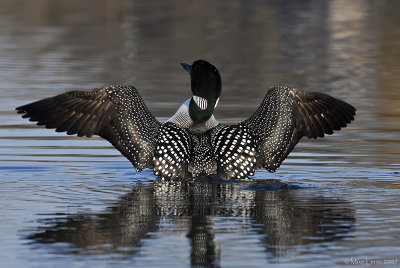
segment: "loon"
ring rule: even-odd
[[[275,172],[302,137],[313,138],[322,137],[346,126],[354,119],[356,108],[343,101],[322,93],[305,91],[294,88],[279,86],[270,88],[257,110],[247,119],[237,124],[231,125],[219,124],[213,114],[220,96],[222,86],[220,74],[216,67],[204,60],[197,60],[192,64],[180,63],[190,76],[193,96],[184,102],[172,117],[164,123],[159,122],[148,109],[135,87],[126,85],[105,86],[97,89],[72,91],[15,108],[24,117],[59,132],[65,132],[69,135],[86,136],[98,135],[107,140],[130,161],[138,172],[146,168],[153,169],[155,175],[165,179],[175,179],[182,180],[207,175],[217,174],[229,179],[243,179],[254,175],[255,170],[264,168],[270,172]]]

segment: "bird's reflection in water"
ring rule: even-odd
[[[68,215],[63,218],[42,219],[43,226],[28,238],[34,243],[53,243],[62,242],[71,244],[68,253],[89,254],[116,254],[127,257],[132,256],[141,246],[142,240],[157,232],[163,232],[162,224],[167,218],[177,231],[186,233],[191,250],[190,259],[192,265],[213,265],[219,263],[221,248],[218,244],[218,231],[215,227],[216,219],[237,219],[248,224],[248,228],[259,237],[260,242],[266,253],[267,258],[278,258],[285,255],[296,246],[338,240],[349,235],[354,227],[354,212],[349,202],[336,198],[330,198],[315,194],[309,189],[301,189],[275,180],[229,181],[212,178],[207,178],[193,182],[178,182],[156,181],[150,184],[138,184],[133,187],[131,192],[123,197],[113,206],[102,213],[93,215],[87,214]],[[236,229],[230,229],[234,238]]]

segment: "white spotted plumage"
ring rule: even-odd
[[[156,175],[164,179],[182,179],[204,175],[219,174],[227,178],[235,178],[240,179],[252,176],[257,168],[263,167],[272,173],[276,170],[302,137],[317,138],[341,129],[354,120],[355,108],[342,101],[321,93],[311,93],[292,88],[276,87],[269,89],[259,108],[250,118],[236,125],[220,125],[209,110],[207,99],[194,94],[193,99],[196,104],[207,116],[194,122],[188,108],[190,99],[163,125],[151,114],[136,89],[131,86],[117,85],[119,86],[108,86],[88,91],[72,91],[16,108],[23,116],[49,128],[54,128],[59,132],[66,132],[70,135],[87,136],[98,135],[106,139],[126,157],[130,160],[138,171],[151,167]],[[206,78],[199,83],[202,94],[210,89],[202,82],[217,81],[215,85],[219,93],[210,98],[210,103],[217,103],[221,87],[220,80],[207,73]],[[201,66],[208,66],[205,61],[198,61]],[[219,72],[212,66],[212,73]]]
[[[220,126],[215,132],[213,136],[213,144],[214,152],[218,166],[218,172],[224,176],[230,178],[246,178],[253,175],[256,167],[256,159],[255,155],[256,151],[256,140],[251,133],[251,130],[244,126],[240,125],[234,125],[232,126]]]
[[[190,137],[185,129],[171,122],[167,122],[161,126],[153,158],[155,175],[159,176],[166,179],[186,177],[186,171],[190,155]]]

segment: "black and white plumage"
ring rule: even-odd
[[[242,179],[253,175],[256,169],[264,168],[271,172],[275,172],[302,137],[314,138],[321,137],[347,126],[354,118],[356,109],[345,102],[322,93],[308,92],[286,87],[276,87],[270,88],[258,109],[250,118],[236,125],[220,125],[213,115],[221,92],[221,80],[218,70],[206,61],[200,60],[191,64],[181,64],[190,75],[193,97],[186,101],[168,121],[162,124],[149,111],[136,89],[131,86],[108,86],[87,91],[73,91],[15,108],[24,117],[50,128],[54,128],[59,132],[66,132],[70,135],[86,136],[99,135],[108,141],[132,162],[138,172],[148,167],[154,170],[155,175],[168,179],[179,179],[194,178],[201,175],[218,174],[228,178]]]
[[[16,108],[19,113],[24,113],[23,118],[30,118],[29,121],[37,121],[37,125],[43,125],[47,128],[55,128],[57,132],[65,132],[69,135],[87,136],[98,135],[107,140],[125,156],[132,162],[136,170],[140,171],[146,168],[153,168],[153,159],[154,147],[156,143],[161,124],[149,111],[136,89],[131,86],[106,86],[106,87],[85,91],[71,91],[54,97],[48,98],[26,105]]]

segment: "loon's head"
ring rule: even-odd
[[[204,60],[198,60],[193,62],[193,64],[181,63],[184,69],[188,72],[191,77],[191,88],[193,95],[189,102],[189,114],[194,123],[202,123],[207,121],[211,117],[218,102],[222,86],[220,74],[216,67]]]

